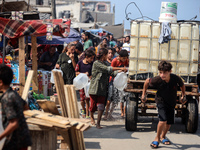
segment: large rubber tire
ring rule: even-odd
[[[187,112],[186,120],[185,129],[186,127],[186,132],[191,133],[195,133],[197,131],[198,127],[198,103],[196,99],[192,99],[192,98],[188,101]]]
[[[131,97],[127,98],[126,107],[126,112],[125,123],[125,127],[127,131],[133,131],[137,130],[137,125],[138,109],[138,97],[136,94],[136,97]]]

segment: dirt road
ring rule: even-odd
[[[85,141],[86,149],[89,150],[96,150],[100,149],[105,150],[146,150],[151,149],[150,144],[154,138],[156,134],[156,128],[158,120],[157,118],[152,119],[152,117],[146,118],[148,117],[139,117],[138,127],[137,131],[133,132],[129,132],[125,130],[125,120],[120,117],[120,113],[119,108],[115,111],[114,116],[117,119],[114,121],[102,121],[103,129],[97,129],[93,127],[87,131],[84,132]],[[199,119],[199,124],[198,131],[194,134],[190,134],[185,132],[185,126],[181,123],[181,119],[180,118],[176,118],[175,120],[175,124],[171,127],[170,131],[167,136],[172,142],[172,144],[167,146],[160,143],[159,147],[163,150],[174,149],[174,150],[178,149],[185,150],[199,150],[200,148],[200,121]],[[200,110],[199,113],[200,115]]]

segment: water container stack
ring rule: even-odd
[[[154,76],[158,74],[158,68],[157,70],[158,63],[162,60],[166,60],[171,62],[173,66],[172,72],[183,77],[188,77],[188,76],[192,77],[196,76],[198,69],[199,44],[199,26],[196,22],[184,23],[172,23],[171,26],[172,33],[170,42],[163,44],[159,45],[158,41],[159,35],[160,37],[161,26],[159,22],[139,21],[132,21],[131,26],[131,45],[129,71],[129,75],[134,75],[140,73],[144,73],[153,72]]]

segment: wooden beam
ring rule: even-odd
[[[66,108],[67,110],[66,102],[66,98],[64,92],[65,94],[64,89],[64,81],[62,76],[60,72],[54,71],[53,70],[53,74],[55,83],[56,89],[58,96],[59,103],[62,110],[62,116],[67,117],[68,117],[67,111]]]
[[[31,44],[32,58],[32,69],[34,72],[32,84],[32,88],[34,92],[38,93],[38,85],[37,70],[38,65],[37,58],[37,41],[36,36],[31,36],[31,40],[32,46]]]
[[[28,94],[30,87],[34,72],[33,70],[29,70],[27,78],[23,92],[22,97],[25,101],[26,100],[28,96]]]
[[[20,37],[19,40],[19,83],[20,89],[19,93],[21,96],[24,88],[25,82],[25,42],[24,37]]]

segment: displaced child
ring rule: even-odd
[[[113,87],[113,82],[112,77],[109,81],[108,94],[106,105],[106,109],[104,118],[102,119],[107,120],[108,112],[110,108],[111,100],[112,102]],[[108,49],[108,54],[107,61],[106,62],[107,66],[111,66],[111,65],[113,58],[113,49],[111,48]]]
[[[3,93],[3,94],[0,98],[1,103],[2,119],[4,130],[4,131],[0,136],[0,140],[1,140],[6,137],[5,145],[4,143],[3,150],[27,150],[28,146],[31,146],[31,140],[28,128],[23,112],[23,110],[28,108],[28,107],[25,101],[19,96],[17,92],[13,91],[11,87],[10,86],[11,83],[13,78],[13,74],[12,69],[5,65],[0,65],[0,89]]]
[[[107,93],[107,89],[110,75],[115,71],[117,71],[113,73],[116,75],[118,71],[116,70],[122,71],[126,71],[126,68],[113,67],[109,66],[106,65],[105,62],[107,60],[108,54],[108,50],[104,48],[101,48],[99,51],[99,55],[97,55],[97,60],[93,63],[92,72],[92,77],[89,90],[90,98],[90,109],[91,115],[90,113],[91,119],[91,124],[93,125],[95,124],[94,115],[95,112],[98,108],[98,115],[96,128],[100,129],[102,128],[100,125],[101,118],[104,110],[105,101]]]
[[[84,60],[79,61],[77,65],[76,66],[76,70],[75,68],[76,74],[77,75],[79,75],[81,73],[85,73],[90,79],[91,77],[92,67],[94,58],[95,56],[95,52],[92,50],[86,50],[85,52],[85,56]],[[80,95],[80,99],[82,108],[82,112],[81,113],[83,118],[89,118],[89,98],[86,98],[85,94],[84,89],[82,89],[79,91]],[[85,107],[86,104],[86,109]]]
[[[159,144],[159,142],[161,142],[166,145],[168,145],[172,143],[166,137],[167,132],[170,128],[172,123],[173,125],[174,123],[174,110],[176,103],[177,93],[177,89],[178,85],[180,87],[182,92],[181,103],[186,103],[185,94],[185,88],[184,84],[182,80],[179,76],[176,75],[171,73],[172,66],[171,63],[165,61],[161,61],[158,66],[159,74],[160,75],[152,78],[147,78],[144,84],[143,91],[141,99],[144,104],[146,101],[146,93],[148,86],[152,86],[157,89],[155,100],[157,104],[159,118],[159,122],[157,126],[157,134],[154,140],[151,144],[150,146],[153,148],[158,148]]]
[[[124,117],[125,113],[124,98],[124,92],[119,90],[115,87],[114,86],[113,95],[112,107],[111,109],[108,117],[111,118],[112,118],[112,113],[114,110],[114,109],[117,105],[120,100],[121,117]],[[129,62],[128,58],[129,54],[128,54],[127,50],[123,50],[123,49],[119,52],[119,56],[113,59],[111,65],[113,67],[121,67],[125,68],[129,66]]]

